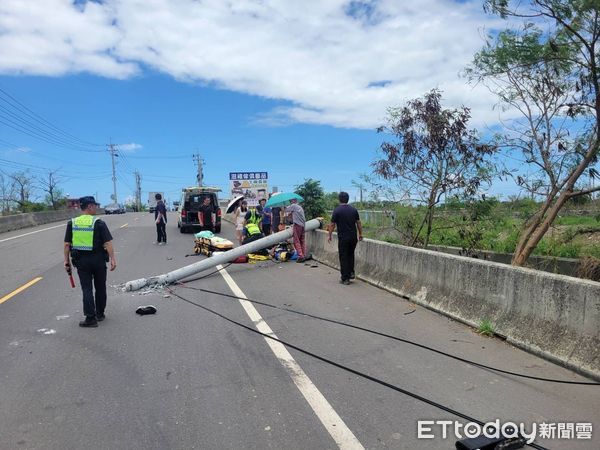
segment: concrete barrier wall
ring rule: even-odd
[[[491,321],[497,334],[514,344],[555,362],[600,380],[600,283],[523,268],[376,241],[366,239],[356,247],[356,275],[361,279],[407,298],[414,302],[476,327],[486,318]],[[336,237],[329,245],[326,231],[307,233],[307,244],[316,259],[328,265],[339,268]]]
[[[80,210],[74,210],[70,209],[68,210],[46,211],[42,212],[18,214],[0,217],[0,233],[24,228],[31,227],[53,222],[57,222],[63,220],[67,220],[80,214]]]

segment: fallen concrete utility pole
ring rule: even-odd
[[[222,253],[216,254],[206,259],[162,275],[130,281],[125,284],[125,291],[134,291],[147,287],[157,285],[166,285],[219,265],[233,261],[241,256],[261,250],[275,245],[292,237],[293,233],[293,228],[289,228],[233,249]],[[321,228],[322,222],[318,219],[313,219],[305,223],[305,231],[312,231]]]

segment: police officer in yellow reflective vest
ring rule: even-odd
[[[256,207],[251,207],[248,211],[244,217],[244,232],[248,237],[247,230],[247,225],[252,224],[256,224],[260,232],[260,226],[262,219],[262,214],[258,211],[257,211]]]
[[[82,214],[68,222],[64,241],[64,266],[68,273],[71,269],[71,262],[77,269],[83,294],[83,311],[86,318],[78,324],[83,327],[98,327],[98,321],[104,321],[107,295],[106,288],[107,271],[106,262],[110,262],[110,271],[116,270],[116,261],[112,241],[112,235],[103,221],[94,217],[98,204],[92,196],[86,196],[79,200]],[[95,297],[92,289],[95,288]]]
[[[260,230],[259,226],[253,222],[249,222],[244,226],[245,233],[245,237],[242,243],[245,244],[264,237]]]

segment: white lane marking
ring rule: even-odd
[[[64,224],[63,224],[39,230],[8,238],[7,238],[0,240],[0,243],[11,240],[30,235],[49,230],[61,227],[66,227],[66,223]]]
[[[120,228],[120,229],[128,226],[128,223],[126,223],[118,228]]]
[[[42,333],[46,335],[56,334],[56,330],[52,329],[42,328],[43,329],[38,329],[37,332]]]
[[[265,341],[287,372],[328,432],[337,444],[340,449],[365,449],[322,394],[308,377],[283,344],[265,337]],[[240,299],[240,303],[249,317],[260,332],[278,338],[273,331],[250,302]],[[238,297],[246,299],[247,297],[224,268],[220,264],[217,268],[233,293]]]

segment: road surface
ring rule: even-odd
[[[175,293],[231,320],[186,302],[165,291],[125,293],[118,287],[129,280],[168,272],[204,257],[192,256],[193,238],[177,231],[174,213],[169,217],[167,246],[154,246],[155,230],[151,214],[129,214],[104,217],[114,237],[118,266],[109,276],[109,295],[106,320],[93,330],[78,327],[82,309],[80,288],[70,289],[62,264],[63,224],[53,224],[0,234],[0,449],[332,449],[341,448],[454,449],[454,434],[443,440],[441,426],[432,426],[433,439],[418,439],[418,420],[465,420],[397,391],[394,387],[409,391],[482,421],[524,422],[530,431],[532,423],[593,423],[592,439],[536,440],[551,449],[600,449],[600,386],[563,385],[524,379],[485,370],[385,337],[289,311],[285,309],[344,322],[410,340],[478,362],[531,375],[575,381],[591,381],[500,341],[480,336],[470,328],[358,280],[348,287],[338,283],[339,272],[320,264],[273,263],[231,265],[218,272],[173,288]],[[252,332],[242,326],[275,334],[279,339],[359,373],[353,373]],[[136,316],[136,307],[151,304],[159,309],[155,316]],[[259,300],[279,308],[244,302],[218,293]],[[233,226],[223,223],[223,236],[233,238]]]

